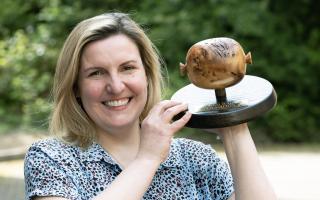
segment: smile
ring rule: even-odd
[[[130,98],[125,98],[117,100],[112,100],[103,102],[104,105],[111,107],[123,106],[128,104],[130,100]]]

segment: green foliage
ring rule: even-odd
[[[179,76],[179,62],[185,62],[185,56],[187,51],[192,44],[204,39],[221,36],[234,38],[243,46],[245,51],[252,51],[254,65],[248,66],[247,73],[268,79],[274,86],[278,95],[278,103],[275,109],[263,117],[251,122],[253,133],[267,140],[282,142],[309,142],[320,141],[319,126],[320,106],[319,91],[320,58],[319,54],[320,40],[320,15],[316,9],[320,7],[319,2],[310,0],[299,1],[295,0],[289,2],[282,0],[245,0],[241,1],[231,0],[214,0],[192,1],[173,0],[161,1],[142,1],[116,0],[104,1],[100,0],[84,1],[54,0],[50,1],[40,0],[25,1],[21,0],[2,0],[0,11],[0,116],[2,124],[41,126],[46,123],[46,119],[50,110],[50,90],[57,56],[67,35],[78,22],[88,17],[110,11],[128,12],[144,27],[152,40],[159,49],[167,65],[169,77],[169,87],[165,95],[169,98],[174,91],[189,83],[187,79]]]

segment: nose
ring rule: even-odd
[[[123,81],[119,75],[115,74],[111,76],[110,75],[110,79],[107,84],[106,88],[108,93],[115,94],[121,93],[125,87],[125,85]]]

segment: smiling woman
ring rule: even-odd
[[[147,79],[145,70],[140,56],[138,46],[124,34],[117,34],[104,39],[93,42],[87,45],[83,52],[79,74],[78,83],[78,92],[84,109],[88,115],[97,125],[97,136],[103,135],[107,138],[108,134],[104,134],[104,132],[111,133],[117,132],[117,135],[124,134],[120,137],[128,136],[131,132],[127,127],[138,127],[139,123],[139,118],[144,108],[147,101]]]
[[[57,65],[54,83],[53,93],[55,108],[52,113],[52,119],[50,125],[51,133],[55,134],[64,140],[83,147],[88,147],[96,135],[96,127],[88,115],[87,110],[83,110],[83,99],[79,97],[81,91],[79,87],[80,81],[96,79],[100,76],[105,77],[110,74],[107,67],[112,68],[119,68],[118,71],[130,68],[138,65],[142,65],[148,82],[148,87],[147,102],[140,116],[140,121],[143,120],[155,103],[159,102],[161,97],[161,92],[163,84],[162,80],[160,60],[156,49],[140,27],[125,14],[117,13],[111,13],[109,14],[101,15],[85,20],[78,24],[70,34],[65,43],[61,52]],[[118,45],[114,42],[112,48],[107,47],[106,39],[122,35],[121,39],[116,42],[123,42]],[[118,67],[110,66],[115,61],[109,60],[115,53],[119,57],[117,61]],[[130,49],[125,48],[127,43],[131,44]],[[112,89],[108,83],[105,89]],[[113,79],[118,78],[111,73]],[[130,55],[133,50],[136,55]],[[90,79],[83,77],[90,75]],[[113,54],[106,58],[110,52]],[[113,88],[120,85],[112,85]],[[103,51],[109,50],[108,53]],[[134,56],[133,60],[130,56]],[[104,78],[99,79],[104,81]]]
[[[140,27],[124,13],[110,13],[97,16],[80,22],[69,35],[60,54],[55,73],[53,93],[53,107],[50,126],[51,133],[58,137],[40,141],[31,146],[25,158],[25,173],[26,199],[65,200],[77,200],[130,199],[134,200],[151,199],[234,199],[236,195],[238,199],[274,199],[273,193],[260,166],[253,142],[246,124],[219,130],[224,142],[232,173],[224,160],[220,158],[212,148],[200,142],[186,139],[174,139],[174,135],[189,121],[191,114],[187,111],[180,119],[173,121],[174,116],[187,110],[186,104],[169,100],[161,100],[162,81],[160,60],[156,49]]]

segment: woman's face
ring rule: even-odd
[[[140,115],[143,110],[147,100],[147,79],[145,71],[138,48],[134,42],[124,35],[118,34],[107,38],[89,43],[84,50],[81,59],[81,65],[79,73],[78,86],[78,96],[80,96],[83,106],[86,112],[96,125],[99,132],[114,132],[119,129],[138,125]]]

